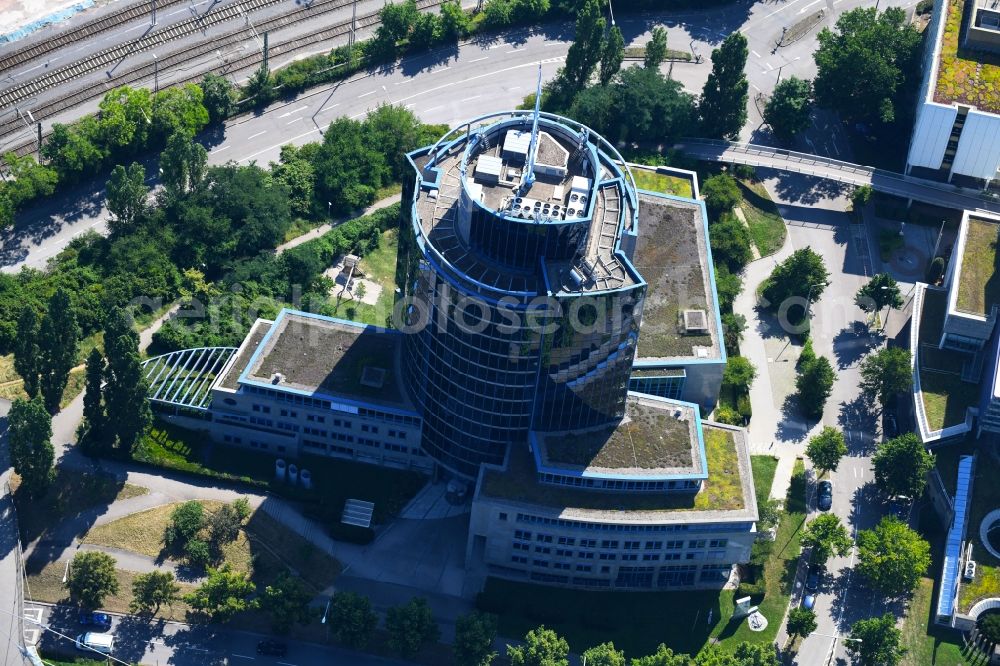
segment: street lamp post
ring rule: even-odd
[[[613,12],[612,1],[608,0],[611,27],[616,25]]]
[[[154,94],[158,93],[158,60],[156,54],[152,52],[152,56],[154,61]]]
[[[156,16],[156,0],[151,0],[151,22],[150,27],[154,27],[157,23]]]
[[[66,560],[66,565],[64,570],[64,574],[62,580],[63,585],[67,582],[68,578],[68,571],[70,563],[70,560]]]

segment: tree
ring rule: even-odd
[[[847,452],[847,448],[843,433],[835,428],[827,426],[822,429],[820,433],[810,439],[807,446],[806,453],[821,476],[828,472],[836,471],[840,460]]]
[[[109,211],[114,215],[114,219],[109,221],[109,229],[113,235],[119,235],[134,228],[135,222],[145,208],[147,193],[145,182],[145,168],[140,164],[134,162],[127,168],[119,164],[112,170],[110,178],[107,182],[107,203]]]
[[[483,24],[487,27],[495,29],[499,29],[509,26],[513,20],[513,3],[508,0],[486,0],[483,9]]]
[[[8,434],[11,462],[15,471],[21,478],[23,488],[30,498],[44,494],[53,480],[54,449],[51,443],[52,427],[52,420],[40,398],[36,397],[30,400],[16,399],[11,406],[8,418]]]
[[[368,598],[352,592],[337,592],[332,599],[330,609],[330,615],[328,621],[337,639],[349,647],[357,649],[366,646],[378,622],[378,616],[374,611]]]
[[[647,43],[644,58],[644,67],[654,69],[659,67],[666,58],[667,50],[667,34],[665,29],[661,26],[657,26],[653,28],[651,35],[651,40]]]
[[[819,299],[829,282],[830,275],[821,256],[808,246],[795,251],[781,263],[776,266],[762,287],[762,294],[766,300],[767,306],[780,312],[782,308],[800,304],[805,307],[806,302],[813,303]],[[788,302],[794,298],[794,302]]]
[[[46,315],[43,319],[39,330],[39,353],[40,387],[46,408],[52,415],[58,411],[70,370],[75,366],[80,331],[68,291],[59,287],[49,300]]]
[[[895,596],[905,595],[912,591],[930,564],[929,544],[916,532],[893,516],[886,516],[875,528],[858,532],[858,558],[857,571],[864,576],[877,588],[888,595]]]
[[[206,581],[193,592],[185,595],[184,600],[193,608],[210,616],[213,621],[225,621],[232,618],[236,613],[257,608],[259,603],[251,597],[255,591],[255,585],[245,573],[233,571],[226,565],[218,569],[209,569]]]
[[[551,630],[547,629],[542,625],[537,628],[530,630],[525,637],[525,644],[517,646],[507,645],[507,654],[512,666],[569,666],[568,660],[569,646],[566,640]]]
[[[457,666],[490,666],[497,655],[493,647],[497,634],[498,621],[495,615],[478,611],[459,616],[456,621],[453,651]]]
[[[277,91],[275,87],[274,80],[266,66],[262,63],[243,87],[248,98],[252,98],[255,107],[260,108],[268,104],[277,98]]]
[[[462,9],[460,0],[447,0],[440,6],[440,27],[442,39],[451,41],[455,41],[463,37],[468,33],[469,27],[469,16]]]
[[[407,37],[417,17],[418,13],[415,0],[404,0],[404,2],[385,5],[379,12],[381,26],[385,31],[386,37],[393,39],[393,44]]]
[[[858,211],[870,202],[873,192],[871,185],[866,184],[854,188],[851,194],[852,208],[854,211]]]
[[[95,551],[77,552],[70,564],[66,585],[69,591],[71,599],[83,608],[92,610],[101,607],[105,596],[117,594],[119,590],[119,585],[116,573],[116,560],[106,553]]]
[[[780,500],[773,498],[768,498],[762,502],[758,502],[758,527],[766,529],[776,526],[781,516],[782,504]]]
[[[791,76],[778,83],[775,88],[764,109],[763,118],[779,139],[788,142],[809,126],[812,109],[812,85],[810,81]]]
[[[601,54],[599,74],[599,80],[602,85],[607,85],[620,70],[624,59],[624,39],[619,26],[612,26],[605,41]]]
[[[38,394],[39,386],[40,360],[40,352],[38,343],[39,329],[39,321],[35,308],[30,305],[24,305],[20,313],[17,323],[17,332],[14,342],[13,350],[14,358],[14,369],[22,379],[24,383],[23,388],[29,398],[33,398]]]
[[[713,138],[736,138],[746,121],[749,83],[744,73],[748,54],[747,38],[741,33],[736,32],[729,35],[718,48],[714,49],[711,57],[713,65],[712,70],[704,86],[699,108],[703,130],[706,136]]]
[[[391,648],[405,658],[412,659],[424,645],[437,641],[440,636],[440,631],[425,598],[414,597],[407,604],[391,607],[387,610],[386,619],[386,628],[389,633],[389,644]]]
[[[130,604],[130,612],[138,614],[147,614],[155,615],[163,604],[170,605],[179,598],[180,587],[175,582],[173,573],[169,572],[152,571],[147,573],[136,575],[132,585],[133,600]]]
[[[83,414],[87,429],[87,440],[89,446],[99,441],[104,428],[105,416],[102,398],[102,386],[105,374],[105,360],[99,349],[95,347],[88,355],[86,362],[85,381],[85,391],[83,401]]]
[[[202,539],[196,537],[189,540],[185,543],[183,549],[184,555],[190,566],[199,569],[206,568],[212,561],[212,551],[209,543]]]
[[[582,4],[578,10],[575,31],[575,38],[567,54],[561,77],[565,79],[571,92],[575,93],[586,86],[595,68],[602,56],[605,27],[605,21],[602,16],[603,6],[600,0],[582,0]]]
[[[620,650],[616,650],[613,642],[608,642],[592,647],[584,651],[582,655],[585,663],[589,666],[626,666],[626,662],[624,652]]]
[[[935,456],[925,449],[920,439],[915,433],[910,432],[880,443],[872,461],[876,483],[880,491],[889,497],[902,496],[916,498],[921,495],[926,484],[927,475],[935,464]]]
[[[861,666],[897,666],[905,651],[900,645],[901,633],[896,627],[896,618],[892,613],[887,613],[882,616],[859,620],[852,625],[850,635],[850,640],[845,641],[845,646],[855,663]]]
[[[426,12],[418,13],[415,19],[409,41],[411,48],[418,50],[426,50],[440,39],[440,27],[438,18],[434,13]]]
[[[730,271],[736,273],[742,270],[753,259],[752,241],[748,227],[731,213],[724,213],[719,220],[709,226],[709,237],[712,254],[715,261],[724,263]]]
[[[304,626],[309,624],[315,616],[314,610],[309,606],[312,596],[301,580],[287,572],[282,572],[272,585],[266,586],[261,602],[261,608],[271,616],[273,630],[280,634],[287,634],[294,623]]]
[[[797,607],[789,611],[787,622],[787,631],[789,635],[793,637],[797,636],[804,637],[810,634],[816,630],[818,626],[815,613],[813,610]]]
[[[884,347],[874,354],[868,356],[862,362],[860,368],[862,379],[860,385],[862,392],[868,400],[873,402],[877,399],[880,404],[885,405],[896,393],[908,393],[912,387],[911,355],[909,350],[896,347]]]
[[[723,214],[730,211],[742,201],[742,195],[737,180],[727,173],[720,173],[710,177],[703,182],[700,192],[705,200],[706,207],[713,221]]]
[[[977,631],[980,638],[988,644],[988,654],[993,654],[997,645],[1000,644],[1000,614],[994,613],[988,613],[980,616],[977,622]]]
[[[183,550],[189,541],[195,538],[205,525],[204,508],[201,502],[193,500],[183,503],[173,510],[164,534],[164,543],[169,547]]]
[[[723,384],[729,386],[735,387],[738,391],[744,392],[748,390],[756,377],[757,371],[753,364],[746,357],[734,356],[728,358],[727,362],[723,375]]]
[[[796,378],[797,399],[800,407],[807,418],[817,419],[821,418],[826,402],[831,394],[835,377],[832,365],[828,358],[820,356],[807,361],[800,361],[798,374]]]
[[[689,656],[685,654],[675,654],[672,650],[661,643],[654,654],[636,658],[632,658],[629,666],[693,666],[693,662]]]
[[[921,36],[901,8],[888,8],[882,13],[870,8],[859,8],[841,14],[833,30],[825,28],[818,34],[819,48],[814,52],[817,74],[814,84],[817,102],[822,106],[836,111],[846,120],[877,120],[885,123],[892,122],[900,110],[906,87],[919,85]]]
[[[154,139],[161,146],[170,136],[179,132],[193,137],[208,124],[209,118],[208,112],[204,105],[202,88],[195,84],[186,84],[182,86],[173,86],[165,89],[156,94],[153,101],[152,126]]]
[[[97,119],[91,117],[87,117],[79,122],[69,126],[58,123],[52,124],[52,131],[42,147],[42,155],[50,166],[59,174],[59,184],[76,184],[82,177],[94,175],[100,170],[106,156],[102,148],[95,144],[94,139],[98,133]]]
[[[739,351],[739,346],[742,342],[744,333],[747,329],[747,325],[745,316],[741,314],[730,312],[724,312],[721,317],[721,321],[724,333],[724,342],[726,349],[728,355],[737,355]]]
[[[234,105],[234,87],[226,77],[206,72],[200,86],[203,92],[203,102],[209,117],[209,123],[214,124],[219,123],[227,119],[232,112]]]
[[[235,541],[242,526],[243,519],[233,506],[227,504],[219,508],[208,520],[211,544],[218,550],[224,545]]]
[[[862,310],[869,313],[879,311],[886,307],[897,309],[902,308],[903,300],[898,285],[892,276],[886,273],[878,273],[859,289],[855,297],[855,303]]]
[[[833,553],[843,558],[849,553],[853,544],[850,536],[838,516],[825,512],[807,524],[801,538],[802,545],[812,549],[811,557],[812,561],[821,564],[825,563]]]
[[[149,137],[149,121],[152,109],[152,92],[145,88],[132,88],[128,86],[122,86],[108,92],[100,103],[99,133],[97,137],[112,155],[135,154],[146,147]]]
[[[138,350],[138,336],[133,329],[129,315],[121,308],[116,308],[108,315],[104,331],[105,350],[107,355],[106,384],[104,393],[107,417],[108,433],[112,444],[125,454],[130,454],[152,421],[152,417],[147,399],[148,385],[142,368]]]
[[[161,179],[169,194],[176,196],[187,191],[200,183],[204,176],[207,159],[207,152],[202,145],[194,141],[192,137],[182,133],[169,136],[166,147],[160,156]]]

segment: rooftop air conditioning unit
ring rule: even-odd
[[[974,560],[968,560],[966,563],[963,574],[963,578],[968,581],[974,580],[976,572],[977,564]]]

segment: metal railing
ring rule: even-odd
[[[945,186],[940,183],[878,168],[855,164],[832,158],[754,144],[702,138],[683,138],[676,145],[683,150],[683,146],[721,148],[717,161],[733,161],[734,154],[749,156],[738,161],[751,166],[792,171],[826,179],[831,179],[852,184],[871,184],[873,188],[887,194],[939,204],[942,198],[965,198],[971,203],[985,204],[987,208],[975,208],[979,210],[1000,210],[1000,199],[993,195],[968,190],[957,186]],[[809,169],[809,166],[824,167],[834,172]],[[941,197],[931,196],[927,192],[938,193]],[[755,156],[765,160],[753,160]]]

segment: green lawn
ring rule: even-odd
[[[963,250],[961,270],[958,281],[958,292],[955,309],[980,315],[987,314],[993,305],[1000,301],[1000,276],[997,272],[997,258],[998,224],[971,217],[969,221],[966,243]]]
[[[398,245],[398,229],[391,229],[382,233],[378,247],[364,256],[360,263],[360,268],[368,279],[381,284],[382,290],[375,306],[352,300],[339,301],[332,299],[323,307],[322,314],[385,327],[391,318],[396,286],[395,275]]]
[[[764,455],[753,455],[751,459],[752,472],[754,481],[756,498],[759,506],[769,498],[769,495],[778,462],[778,459],[772,456]]]
[[[637,186],[640,189],[683,197],[692,198],[693,194],[690,180],[658,172],[650,168],[642,168],[633,166],[631,170]]]
[[[107,661],[99,661],[78,657],[68,656],[61,654],[57,655],[47,652],[43,652],[39,654],[47,666],[106,666]]]
[[[901,629],[903,646],[906,650],[901,666],[963,666],[969,662],[962,655],[960,634],[956,631],[936,625],[933,621],[933,610],[936,599],[936,581],[930,578],[922,578],[914,593]]]
[[[426,482],[426,477],[416,472],[384,468],[346,460],[306,455],[296,461],[300,468],[308,469],[313,473],[314,490],[306,490],[274,481],[274,455],[211,443],[207,434],[173,427],[158,421],[143,442],[135,459],[161,467],[252,484],[258,490],[263,488],[290,499],[307,503],[307,509],[322,519],[339,518],[345,498],[370,500],[375,503],[374,522],[383,522],[398,513]]]
[[[756,181],[740,180],[740,187],[743,197],[740,207],[747,221],[751,237],[761,256],[767,256],[778,251],[784,243],[787,233],[784,221],[780,214],[776,205],[771,199],[762,183]]]
[[[762,632],[752,632],[745,621],[737,623],[731,622],[713,632],[713,637],[731,649],[741,642],[770,643],[774,641],[788,605],[801,550],[800,537],[806,518],[806,486],[804,464],[800,458],[795,463],[790,487],[786,497],[785,510],[778,524],[777,533],[769,556],[764,566],[765,590],[764,598],[757,603],[760,611],[768,620],[768,627]],[[732,606],[732,593],[726,594]]]

